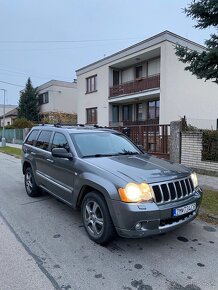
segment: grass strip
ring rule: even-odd
[[[4,147],[0,147],[0,152],[15,156],[15,157],[19,157],[20,158],[21,156],[21,152],[23,151],[19,148],[16,148],[8,146]]]
[[[218,191],[208,190],[209,189],[204,189],[203,192],[203,197],[202,204],[201,204],[199,217],[204,220],[218,225]]]

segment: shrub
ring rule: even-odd
[[[17,128],[32,128],[34,124],[34,123],[24,118],[18,118],[14,121],[13,125],[10,125],[10,127]]]
[[[216,131],[204,131],[202,135],[202,144],[203,148],[202,153],[202,160],[205,161],[213,161],[218,162],[218,130]]]

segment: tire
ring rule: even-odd
[[[97,192],[94,191],[87,194],[84,198],[82,204],[82,218],[85,229],[91,240],[95,241],[96,243],[104,245],[111,241],[115,234],[115,230],[109,211],[106,203],[103,197]]]
[[[28,167],[25,172],[24,178],[24,182],[27,195],[31,197],[36,197],[40,196],[42,192],[41,188],[39,188],[36,184],[34,177],[33,172],[31,167]]]

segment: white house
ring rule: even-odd
[[[72,82],[61,81],[57,80],[52,80],[48,82],[39,86],[38,89],[38,97],[40,108],[40,114],[45,116],[49,116],[50,113],[55,112],[62,113],[75,114],[77,111],[77,102],[78,98],[77,89],[77,85],[76,81]]]
[[[204,47],[169,31],[165,31],[105,58],[77,70],[78,100],[78,123],[97,124],[103,126],[113,126],[120,125],[141,124],[151,122],[162,124],[168,124],[172,121],[178,120],[185,115],[189,123],[200,128],[212,128],[216,129],[218,116],[218,85],[210,81],[205,81],[197,78],[189,72],[184,70],[185,65],[179,61],[175,53],[175,45],[179,44],[194,50],[201,51],[205,49]]]

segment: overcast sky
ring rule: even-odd
[[[194,41],[203,44],[210,34],[210,30],[198,30],[192,27],[196,23],[187,17],[182,11],[191,0],[109,0],[0,0],[0,88],[6,89],[6,104],[17,104],[19,99],[19,91],[24,87],[28,77],[32,80],[33,86],[38,86],[52,79],[71,81],[76,77],[75,70],[156,34],[168,30]],[[3,103],[3,91],[0,91],[0,103]],[[10,85],[2,82],[15,84],[20,86]]]

